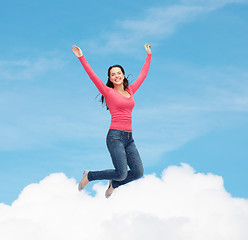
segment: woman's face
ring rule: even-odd
[[[110,80],[114,85],[118,85],[123,84],[124,77],[125,77],[123,73],[119,67],[113,67],[110,71]]]

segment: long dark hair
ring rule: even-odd
[[[116,67],[120,68],[123,74],[124,74],[124,78],[123,82],[124,90],[129,86],[129,82],[127,78],[125,76],[125,72],[122,66],[117,64],[116,65],[110,66],[108,70],[108,80],[106,84],[106,86],[113,88],[114,88],[114,84],[110,81],[110,73],[111,69]],[[106,110],[110,110],[109,109],[106,103],[104,96],[102,94],[100,102],[102,102],[103,106],[105,102],[106,108]],[[98,93],[97,97],[99,95]]]

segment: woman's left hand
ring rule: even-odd
[[[148,54],[152,54],[150,47],[151,47],[147,42],[144,46],[147,53]]]

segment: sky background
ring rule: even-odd
[[[136,106],[133,111],[133,135],[144,164],[146,175],[155,174],[160,177],[165,168],[183,163],[189,164],[198,172],[205,174],[210,173],[223,177],[225,190],[234,197],[248,198],[247,186],[248,152],[247,144],[248,136],[248,14],[248,1],[221,0],[217,1],[184,0],[178,1],[123,1],[32,1],[17,1],[10,0],[1,4],[0,15],[0,183],[0,202],[9,205],[17,198],[25,186],[38,182],[53,173],[63,173],[68,177],[79,181],[84,169],[97,170],[112,168],[112,163],[105,142],[106,135],[110,124],[110,115],[99,101],[98,91],[84,71],[80,63],[71,51],[72,45],[76,44],[81,48],[90,65],[103,82],[107,83],[107,70],[110,65],[121,64],[129,77],[130,83],[134,82],[142,67],[146,56],[144,45],[147,41],[152,47],[152,60],[148,76],[135,95]],[[89,192],[94,183],[90,183],[87,187]]]

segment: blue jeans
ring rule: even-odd
[[[111,169],[99,171],[90,171],[88,174],[88,181],[99,180],[104,180],[102,179],[112,180],[112,185],[114,189],[122,185],[142,177],[143,175],[143,167],[141,159],[135,144],[132,136],[132,132],[123,131],[119,130],[109,129],[106,139],[107,146],[111,156],[113,164],[116,169]],[[129,166],[129,172],[127,166]]]

